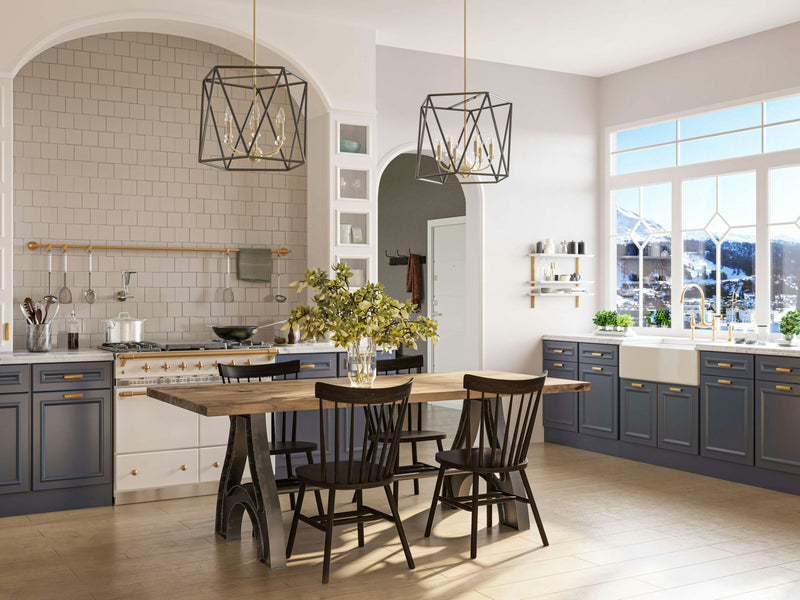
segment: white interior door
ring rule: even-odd
[[[428,372],[442,372],[464,370],[470,367],[466,341],[466,274],[465,247],[466,217],[455,217],[428,221],[428,314],[439,322],[439,344],[429,344]]]

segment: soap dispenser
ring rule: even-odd
[[[73,310],[67,322],[67,342],[68,350],[79,350],[79,337],[81,326],[79,319],[77,318],[74,310]]]

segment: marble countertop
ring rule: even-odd
[[[64,350],[56,350],[48,352],[32,352],[22,351],[7,353],[0,353],[0,365],[7,364],[23,364],[46,363],[69,362],[112,361],[114,357],[113,353],[107,351],[94,349],[81,349],[72,351]]]
[[[739,344],[725,341],[697,340],[692,341],[688,338],[668,337],[669,342],[678,345],[694,345],[697,351],[707,351],[794,357],[800,357],[800,345],[794,346],[785,346],[772,342],[756,344]],[[592,333],[576,333],[572,334],[547,334],[543,336],[543,340],[564,341],[618,345],[630,345],[643,346],[648,345],[648,339],[652,339],[653,345],[661,345],[661,339],[667,336],[617,336],[603,335]]]

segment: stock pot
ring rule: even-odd
[[[106,343],[116,343],[139,342],[143,341],[145,319],[131,318],[128,312],[120,312],[118,317],[105,320],[106,326]]]

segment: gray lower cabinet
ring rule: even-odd
[[[705,374],[701,378],[700,455],[708,457],[748,465],[754,465],[754,383],[752,379],[728,378]]]
[[[693,455],[699,454],[699,391],[698,387],[666,384],[658,384],[658,434],[657,447]]]
[[[579,393],[579,425],[578,429],[581,434],[612,439],[618,439],[619,435],[618,420],[618,368],[614,367],[580,363],[578,380],[589,382],[591,387],[589,391]]]
[[[0,494],[4,494],[29,491],[30,487],[30,397],[28,393],[0,394]]]
[[[755,462],[758,467],[800,474],[800,436],[797,431],[800,424],[800,385],[765,381],[758,381],[756,389],[756,409],[755,416],[756,438],[756,449]]]
[[[576,432],[578,428],[578,392],[557,394],[546,394],[542,396],[543,408],[543,426],[558,429]],[[543,364],[550,377],[574,380],[578,379],[578,363],[546,359]]]
[[[619,431],[620,440],[653,447],[657,446],[657,407],[658,385],[652,382],[636,381],[625,379],[620,379],[619,388],[619,418],[620,422]]]

